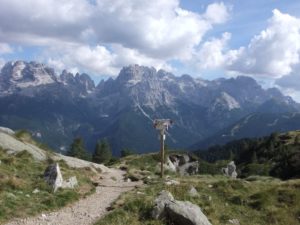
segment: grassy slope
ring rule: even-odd
[[[171,192],[177,200],[188,200],[200,206],[213,225],[224,224],[228,224],[228,219],[238,219],[242,225],[262,225],[273,224],[284,225],[291,224],[295,225],[300,224],[300,180],[281,181],[270,177],[251,177],[247,180],[231,180],[223,176],[200,175],[188,177],[178,177],[171,175],[172,178],[180,181],[180,185],[172,186],[166,186],[155,174],[153,168],[157,163],[155,155],[147,155],[143,156],[132,156],[122,159],[121,165],[127,166],[127,171],[137,171],[139,167],[144,172],[152,172],[152,180],[144,187],[126,194],[117,200],[113,206],[116,209],[95,224],[100,225],[107,225],[111,224],[118,225],[124,225],[128,224],[132,225],[145,224],[162,225],[167,223],[167,221],[159,220],[153,220],[150,215],[156,195],[162,190],[167,190]],[[189,197],[188,192],[190,186],[194,186],[199,193],[199,197]]]
[[[25,151],[14,155],[9,155],[2,149],[0,149],[0,158],[1,162],[0,167],[0,223],[16,217],[24,217],[34,215],[43,211],[53,210],[64,206],[76,200],[82,196],[93,192],[94,187],[88,177],[92,176],[91,171],[81,169],[81,170],[69,168],[63,161],[59,162],[64,179],[72,176],[76,176],[80,185],[74,190],[67,189],[63,190],[59,190],[55,193],[52,193],[52,191],[43,179],[43,173],[46,168],[52,161],[39,162],[34,160],[29,153]],[[33,189],[39,189],[39,193],[33,194]]]

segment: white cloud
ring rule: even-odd
[[[203,36],[217,24],[225,22],[229,17],[228,9],[224,3],[215,3],[208,6],[204,14],[197,13],[180,8],[180,0],[155,0],[151,1],[129,0],[97,0],[93,1],[87,0],[1,0],[0,17],[0,39],[8,43],[36,45],[48,48],[53,55],[48,54],[49,63],[61,68],[63,64],[71,68],[78,62],[78,67],[88,68],[99,73],[112,74],[119,68],[121,63],[141,63],[145,65],[153,64],[162,67],[168,67],[166,61],[171,60],[190,60],[195,50],[201,43]],[[57,63],[58,55],[62,56],[62,63]],[[53,46],[61,46],[56,48],[57,53],[52,52]],[[129,58],[127,59],[124,51]]]
[[[98,45],[93,47],[87,45],[73,44],[65,44],[64,46],[59,45],[45,51],[43,57],[45,60],[48,59],[47,63],[51,66],[55,68],[60,71],[64,69],[68,69],[70,71],[80,71],[97,75],[105,75],[116,76],[124,65],[134,64],[138,64],[148,66],[152,66],[158,69],[162,68],[170,71],[172,68],[162,60],[157,59],[148,57],[144,55],[133,49],[125,48],[120,45],[115,44],[110,46],[110,51],[107,47]]]
[[[195,64],[196,64],[198,69],[214,69],[222,67],[224,67],[227,62],[228,64],[232,57],[230,53],[229,52],[225,52],[227,47],[227,43],[230,39],[232,34],[228,33],[223,33],[222,37],[219,39],[214,38],[208,41],[207,41],[203,44],[198,52],[195,52],[195,60],[196,60]]]
[[[300,63],[300,19],[280,12],[281,11],[274,9],[272,18],[269,21],[269,26],[258,35],[253,38],[248,46],[240,49],[240,53],[237,59],[229,68],[230,69],[245,74],[260,76],[269,76],[274,78],[278,78],[290,74],[293,70],[294,66]]]
[[[229,18],[230,15],[229,14],[228,9],[224,4],[223,2],[219,3],[215,3],[208,5],[207,10],[206,8],[206,12],[204,15],[205,19],[206,18],[214,24],[218,24],[226,22]]]
[[[13,49],[11,48],[9,44],[0,42],[0,54],[4,54],[13,53]]]

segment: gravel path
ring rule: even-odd
[[[101,179],[99,179],[99,185],[96,189],[96,192],[86,198],[80,200],[74,204],[66,207],[62,209],[55,212],[48,213],[42,214],[38,216],[24,219],[17,219],[10,222],[5,225],[87,225],[94,224],[97,220],[103,216],[108,212],[107,209],[111,204],[114,201],[123,193],[132,189],[141,184],[136,182],[124,182],[123,179],[124,172],[116,169],[108,169],[110,170],[101,174]]]

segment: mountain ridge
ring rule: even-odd
[[[281,107],[286,108],[285,112],[292,112],[299,111],[300,107],[291,97],[285,96],[276,88],[268,89],[263,89],[253,78],[242,76],[226,79],[222,78],[210,81],[192,77],[186,74],[179,77],[166,71],[144,66],[132,65],[123,68],[115,79],[102,80],[97,86],[87,74],[72,74],[65,70],[59,76],[50,67],[34,62],[8,62],[2,69],[0,75],[0,123],[14,129],[26,128],[33,132],[42,134],[41,140],[52,145],[51,147],[64,151],[74,137],[81,136],[86,140],[88,148],[92,149],[98,139],[107,138],[113,147],[114,154],[118,154],[122,148],[131,148],[137,151],[150,152],[159,148],[159,144],[156,140],[157,133],[152,127],[152,120],[156,118],[172,118],[175,122],[174,127],[168,131],[167,144],[173,148],[184,148],[209,137],[252,113],[280,112]],[[47,78],[45,82],[40,83],[43,77]]]

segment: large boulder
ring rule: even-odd
[[[206,216],[202,212],[199,206],[187,201],[176,201],[170,192],[162,191],[155,200],[155,205],[152,214],[153,218],[157,219],[162,218],[166,218],[167,220],[172,222],[172,224],[177,225],[211,225]]]
[[[56,192],[58,188],[62,187],[63,185],[63,178],[61,173],[60,168],[58,163],[54,163],[54,164],[49,165],[46,169],[44,173],[44,178],[47,183],[51,186],[52,186],[54,192]]]
[[[234,179],[238,178],[237,177],[236,166],[234,162],[235,161],[231,161],[227,166],[226,168],[222,168],[222,170],[223,174]]]
[[[211,225],[207,218],[202,212],[199,206],[195,205],[188,201],[171,201],[167,203],[166,207],[166,211],[168,219],[172,221],[174,225]]]
[[[152,212],[152,216],[155,220],[156,219],[162,218],[166,216],[165,213],[165,208],[166,204],[172,201],[174,201],[174,198],[170,192],[164,190],[160,192],[158,196],[154,201],[155,205]]]

